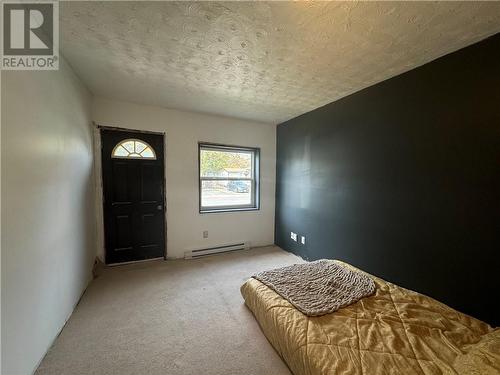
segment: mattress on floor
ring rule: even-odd
[[[457,311],[429,297],[406,289],[372,276],[377,288],[375,294],[330,314],[317,317],[307,317],[270,288],[253,278],[244,283],[240,289],[246,304],[253,313],[267,338],[287,364],[294,374],[401,374],[500,374],[500,329],[494,329],[487,324]],[[344,266],[355,268],[339,261]]]

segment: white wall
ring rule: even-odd
[[[63,326],[90,280],[95,248],[95,224],[92,164],[92,142],[90,109],[91,96],[65,62],[61,61],[60,71],[2,72],[2,135],[1,139],[2,249],[1,261],[2,291],[1,299],[2,313],[2,374],[31,374]]]
[[[92,111],[93,120],[100,125],[161,132],[166,132],[166,183],[167,205],[167,254],[169,258],[183,257],[185,250],[237,241],[249,241],[252,247],[272,244],[274,240],[275,155],[276,137],[274,125],[253,122],[224,117],[181,111],[117,101],[94,97]],[[203,141],[261,148],[261,207],[259,211],[200,214],[198,206],[198,141]],[[203,239],[202,231],[209,230],[209,239]],[[100,258],[104,254],[101,249]],[[98,204],[102,211],[100,200]],[[102,243],[102,233],[99,241]]]

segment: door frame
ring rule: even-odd
[[[167,203],[166,172],[167,160],[166,156],[167,152],[166,136],[165,132],[150,131],[103,125],[93,122],[94,146],[94,164],[96,200],[97,222],[97,228],[96,239],[98,251],[97,257],[104,263],[111,266],[120,265],[158,260],[160,258],[155,258],[135,261],[109,264],[106,261],[105,229],[104,218],[104,202],[103,179],[102,157],[101,156],[102,148],[101,129],[108,130],[131,132],[142,134],[153,134],[162,136],[163,142],[163,161],[164,165],[163,176],[163,189],[164,193],[163,200],[164,230],[164,244],[163,259],[167,261],[167,229],[168,225],[167,220]]]

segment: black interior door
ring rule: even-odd
[[[149,259],[165,256],[164,158],[164,142],[163,135],[115,130],[101,129],[102,151],[102,163],[106,260],[107,264]],[[144,145],[151,147],[152,151],[144,151]]]

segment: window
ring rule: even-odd
[[[113,149],[112,154],[112,158],[131,158],[156,159],[156,155],[152,147],[143,141],[136,139],[126,139],[117,144]]]
[[[229,211],[255,210],[259,209],[259,158],[260,150],[256,148],[239,147],[199,143],[200,209],[201,213]]]

